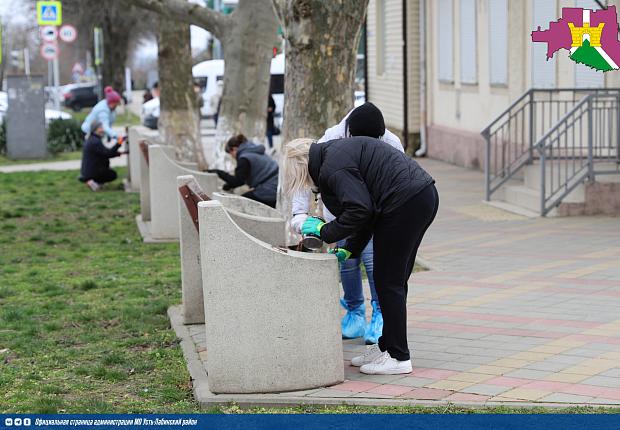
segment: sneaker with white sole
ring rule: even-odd
[[[86,182],[86,185],[93,191],[98,191],[101,189],[101,185],[99,184],[95,181],[91,179]]]
[[[378,344],[373,344],[375,345],[368,346],[365,353],[363,355],[352,358],[351,363],[352,366],[359,367],[371,363],[381,356],[382,356],[383,352],[379,348]]]
[[[360,371],[361,373],[375,375],[394,375],[412,373],[412,367],[411,360],[400,361],[391,357],[389,353],[385,351],[371,363],[361,366]]]

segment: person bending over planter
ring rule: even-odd
[[[275,208],[277,197],[278,176],[279,170],[277,163],[272,158],[265,154],[265,147],[249,141],[244,135],[240,134],[228,140],[225,147],[225,151],[237,160],[237,164],[234,175],[218,169],[213,169],[207,170],[207,172],[216,174],[226,183],[222,189],[228,191],[245,184],[249,186],[251,190],[243,194],[243,196]]]
[[[309,217],[302,226],[302,233],[318,235],[325,243],[334,243],[347,237],[346,245],[329,250],[342,262],[359,255],[374,234],[374,281],[384,319],[382,335],[376,344],[368,347],[364,355],[352,358],[351,365],[361,366],[360,371],[367,374],[408,374],[412,369],[407,340],[407,282],[413,269],[417,252],[424,235],[436,216],[439,200],[433,178],[413,159],[377,139],[366,137],[351,137],[318,144],[309,139],[296,139],[285,146],[283,185],[285,193],[290,196],[307,187],[316,187],[321,194],[323,203],[337,219],[327,223],[316,217]]]
[[[82,156],[80,181],[85,183],[92,191],[98,191],[104,183],[114,181],[117,177],[117,173],[111,169],[109,159],[122,155],[118,150],[122,144],[117,141],[113,147],[109,148],[103,144],[102,139],[105,133],[103,124],[100,121],[96,120],[91,123],[90,134],[84,145]]]
[[[346,339],[358,338],[363,336],[365,343],[369,345],[376,344],[383,328],[383,318],[375,287],[373,273],[373,243],[372,238],[360,254],[360,258],[351,258],[339,265],[344,296],[341,300],[341,305],[345,308],[346,312],[341,321],[342,337]],[[360,136],[374,137],[395,148],[400,152],[405,152],[398,137],[386,129],[382,113],[374,104],[367,102],[354,109],[345,116],[340,123],[326,130],[323,136],[319,139],[318,143],[347,137]],[[297,193],[292,198],[292,215],[291,226],[297,233],[301,233],[301,229],[310,212],[311,188]],[[362,282],[361,265],[362,261],[366,272],[371,294],[372,317],[366,325],[366,308]],[[323,218],[329,222],[336,218],[323,206]],[[346,240],[342,239],[337,245],[344,246]]]

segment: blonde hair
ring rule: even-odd
[[[297,193],[313,186],[313,182],[310,176],[308,168],[309,154],[310,147],[314,140],[307,138],[299,138],[288,142],[285,146],[283,164],[283,190],[286,195],[290,197]]]

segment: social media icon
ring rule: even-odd
[[[12,426],[13,426],[13,419],[11,418],[6,418],[5,421],[5,426],[9,427]]]

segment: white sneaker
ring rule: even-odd
[[[391,357],[389,353],[385,351],[371,363],[361,366],[360,372],[365,374],[390,375],[406,374],[412,372],[411,360],[399,361]]]
[[[98,191],[101,189],[101,185],[91,179],[86,182],[86,185],[93,191]]]
[[[366,351],[363,355],[352,358],[351,363],[352,366],[359,367],[371,363],[378,358],[383,354],[377,343],[372,345],[367,347]]]

